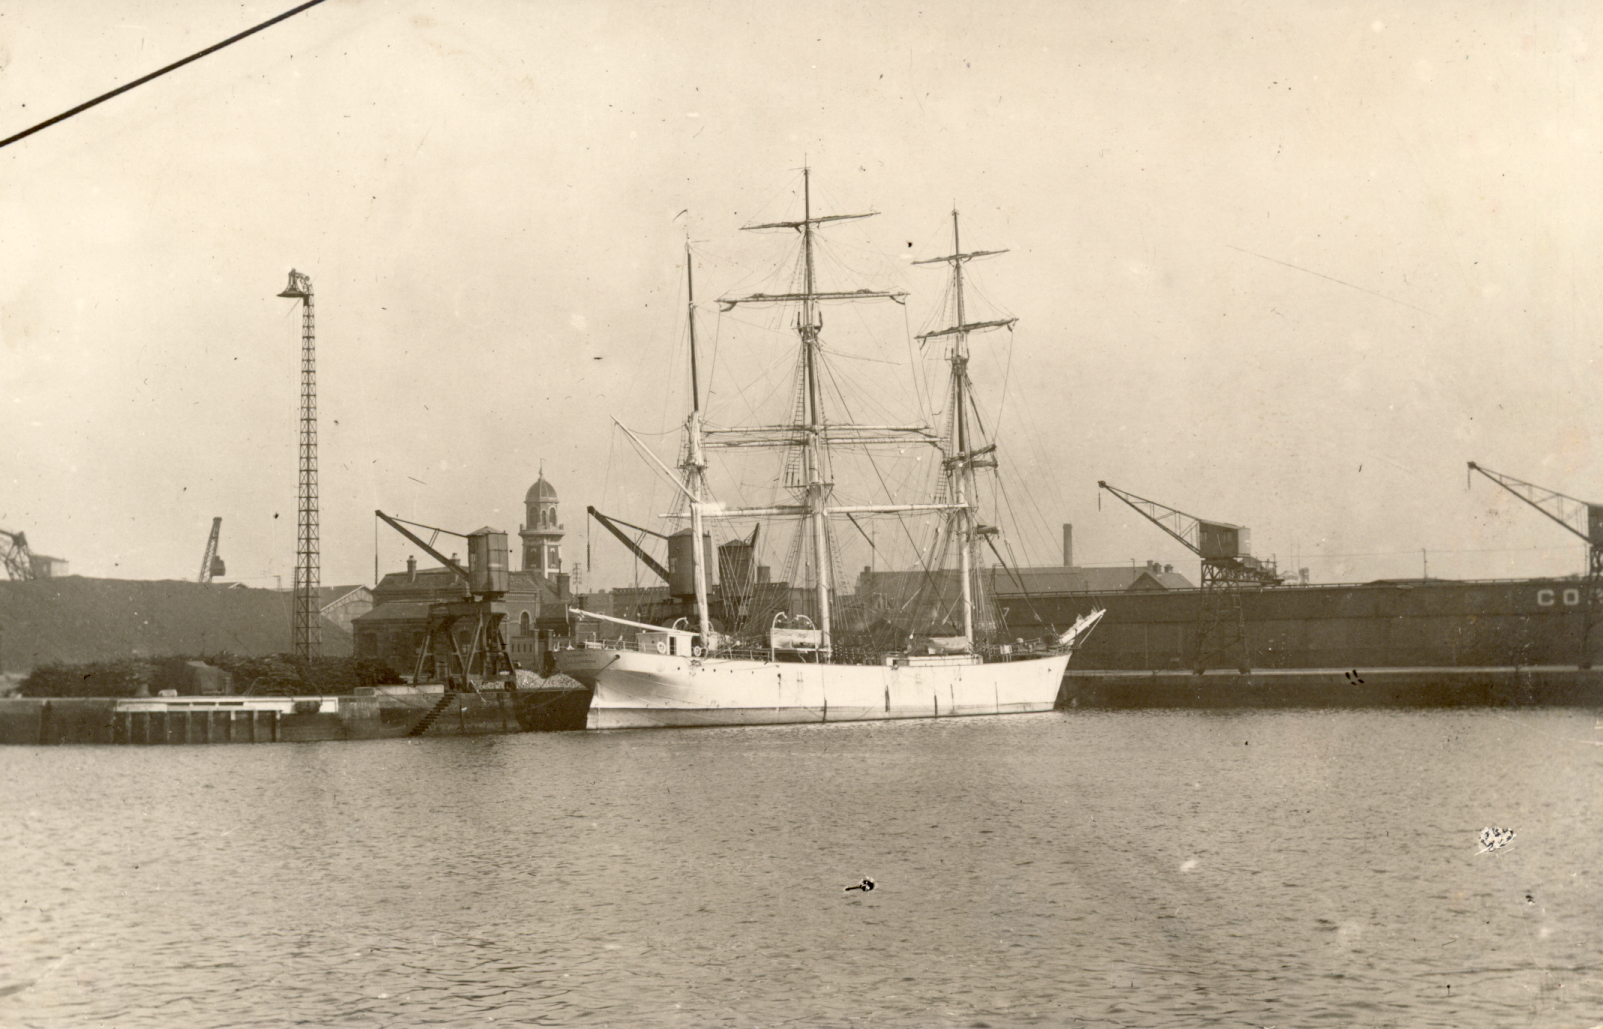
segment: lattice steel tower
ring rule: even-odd
[[[287,286],[278,296],[303,301],[302,352],[300,383],[300,422],[297,560],[294,578],[293,609],[293,645],[296,656],[305,659],[320,655],[319,568],[319,510],[317,468],[317,417],[313,289],[310,277],[291,269]]]

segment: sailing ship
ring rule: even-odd
[[[813,214],[809,171],[803,170],[801,219],[744,226],[749,230],[792,230],[800,237],[794,284],[786,291],[720,298],[724,312],[745,305],[781,305],[796,312],[792,326],[799,346],[786,423],[723,427],[706,419],[697,369],[693,283],[687,244],[691,386],[680,472],[671,476],[688,529],[669,536],[670,568],[653,567],[680,580],[689,611],[667,625],[575,610],[573,617],[605,625],[598,637],[556,654],[557,668],[593,690],[589,728],[686,727],[872,720],[1041,712],[1053,708],[1071,655],[1104,614],[1097,609],[1034,640],[1006,637],[1006,625],[979,589],[982,546],[995,551],[996,529],[979,520],[977,474],[996,468],[995,445],[984,442],[969,375],[969,335],[1013,326],[1015,319],[966,320],[964,268],[968,262],[1005,251],[962,251],[956,210],[952,215],[952,254],[914,263],[950,266],[954,323],[917,336],[921,345],[940,342],[947,366],[943,426],[851,424],[828,410],[821,309],[827,304],[905,299],[904,291],[823,288],[815,265],[821,227],[870,215]],[[847,522],[874,545],[862,522],[886,517],[922,519],[934,529],[911,580],[922,584],[904,605],[871,613],[841,602],[836,531]],[[796,530],[792,552],[804,588],[766,591],[785,606],[751,604],[750,552],[758,534],[754,528],[742,561],[719,561],[723,595],[716,619],[709,586],[712,569],[709,522],[787,522]],[[868,453],[877,447],[939,455],[931,494],[921,502],[851,503],[838,500],[834,472],[839,452]],[[743,506],[721,504],[710,487],[708,452],[753,448],[781,453],[783,502]],[[943,555],[955,551],[956,571],[942,571]]]

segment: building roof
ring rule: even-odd
[[[426,601],[391,601],[378,604],[370,610],[352,619],[353,625],[367,628],[376,623],[388,621],[426,621],[429,616],[430,603]]]
[[[555,502],[559,499],[557,493],[552,485],[544,479],[543,472],[526,493],[525,503],[544,502]]]
[[[995,593],[1001,595],[1075,593],[1082,592],[1115,592],[1146,589],[1187,589],[1193,586],[1182,574],[1148,566],[1056,567],[1051,566],[1016,569],[995,569],[992,573]]]
[[[364,585],[358,584],[356,585],[328,586],[320,586],[318,593],[319,610],[325,610],[330,606],[348,597],[353,593],[369,589]]]
[[[1051,566],[1013,569],[994,567],[984,570],[992,592],[998,596],[1047,595],[1068,593],[1179,589],[1192,588],[1192,584],[1181,574],[1157,565],[1092,567]],[[889,597],[912,596],[929,581],[935,582],[939,596],[956,595],[956,571],[946,570],[931,573],[917,572],[871,572],[859,580],[858,591],[879,594]]]
[[[419,601],[425,604],[439,602],[468,594],[466,584],[451,570],[441,567],[417,569],[415,573],[404,571],[387,573],[372,591],[376,605],[405,600]],[[507,599],[512,600],[539,598],[541,603],[560,604],[566,601],[554,580],[531,571],[511,571],[508,575]]]

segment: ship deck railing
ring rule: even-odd
[[[972,652],[941,653],[936,651],[865,648],[848,644],[834,648],[829,664],[880,665],[897,661],[926,663],[936,658],[947,657],[961,660],[977,656],[987,663],[1002,662],[1047,656],[1059,651],[1041,641],[1018,641],[1008,644],[985,645]],[[712,658],[764,661],[780,663],[819,663],[817,650],[773,648],[756,644],[738,642],[719,647],[716,651],[678,655],[697,659]],[[577,644],[577,649],[601,649],[664,654],[653,646],[643,646],[638,639],[614,638],[585,640]]]

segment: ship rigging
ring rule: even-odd
[[[782,305],[796,312],[790,327],[798,343],[788,417],[729,427],[707,418],[695,340],[695,306],[688,250],[690,401],[678,474],[672,472],[630,431],[628,435],[673,484],[681,504],[671,516],[690,525],[669,538],[670,595],[677,569],[688,566],[692,582],[676,594],[694,602],[690,615],[668,626],[598,614],[616,636],[558,655],[559,668],[595,689],[591,721],[593,727],[785,722],[1038,711],[1052,707],[1070,652],[1101,616],[1097,611],[1045,640],[1002,642],[993,610],[976,587],[977,550],[997,532],[978,519],[976,473],[996,466],[996,447],[982,438],[968,370],[970,334],[1013,326],[1013,318],[969,321],[964,300],[964,266],[1002,251],[963,251],[954,210],[952,253],[918,262],[950,267],[956,319],[916,338],[922,344],[942,340],[947,371],[942,431],[912,420],[869,424],[837,418],[825,402],[827,378],[822,309],[826,303],[906,300],[901,290],[825,288],[818,279],[818,229],[828,224],[872,216],[813,213],[810,172],[802,171],[802,218],[745,225],[747,231],[786,230],[799,235],[798,278],[791,290],[722,296],[718,302],[725,313],[753,305]],[[839,547],[833,529],[846,519],[875,547],[859,518],[936,515],[932,543],[917,550],[924,599],[870,626],[862,608],[844,611],[837,602]],[[713,616],[707,525],[740,520],[789,522],[796,528],[791,562],[806,590],[782,590],[779,608],[759,606],[749,614],[722,604],[729,632]],[[935,471],[924,498],[910,503],[887,488],[869,499],[837,482],[837,458],[847,452],[866,455],[880,487],[888,484],[872,453],[886,447],[929,455],[920,467]],[[718,502],[711,485],[710,453],[776,449],[782,456],[776,497],[768,503],[733,505]],[[950,578],[933,573],[950,550],[956,550],[956,625],[944,621],[951,597],[941,597]],[[635,628],[633,641],[617,634]]]

